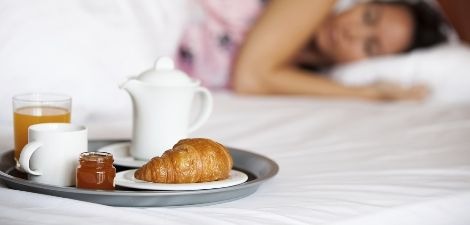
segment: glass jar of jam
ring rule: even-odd
[[[112,154],[104,152],[85,152],[80,154],[79,164],[76,170],[76,187],[79,188],[89,189],[108,190],[114,190],[115,185],[114,180],[116,174],[116,170],[113,164],[114,160]]]

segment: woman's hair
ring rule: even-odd
[[[414,23],[413,39],[410,45],[405,51],[406,52],[416,49],[430,47],[437,44],[442,43],[447,41],[447,36],[444,29],[447,24],[442,15],[435,9],[427,3],[421,0],[412,2],[403,0],[397,0],[393,1],[376,1],[373,3],[386,4],[392,4],[401,6],[405,7],[409,9],[412,15]]]

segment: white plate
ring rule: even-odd
[[[140,167],[146,163],[148,161],[138,160],[133,158],[130,154],[130,142],[119,142],[121,143],[117,143],[105,146],[97,150],[99,152],[107,152],[112,154],[114,159],[114,164],[116,165],[128,167],[136,168]]]
[[[117,173],[115,179],[115,184],[120,186],[139,189],[154,190],[172,190],[176,191],[189,190],[198,190],[220,188],[232,186],[243,183],[248,180],[248,176],[244,173],[236,170],[231,170],[229,178],[222,180],[209,182],[199,183],[170,184],[164,183],[155,183],[139,180],[134,177],[134,173],[137,169],[131,169],[133,170],[128,170]]]

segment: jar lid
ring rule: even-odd
[[[137,79],[143,82],[151,84],[160,85],[182,85],[191,84],[195,82],[186,74],[183,71],[176,69],[173,60],[169,57],[160,57],[155,63],[154,68],[151,69],[144,72],[137,77]]]
[[[80,160],[87,161],[85,162],[104,163],[113,163],[114,161],[113,156],[111,153],[105,152],[84,152],[80,154]]]

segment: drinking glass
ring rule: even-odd
[[[13,103],[14,143],[15,141],[14,158],[18,166],[19,157],[23,148],[28,142],[28,127],[34,124],[45,123],[70,123],[71,117],[71,97],[63,94],[45,93],[28,93],[16,95],[12,98]]]

